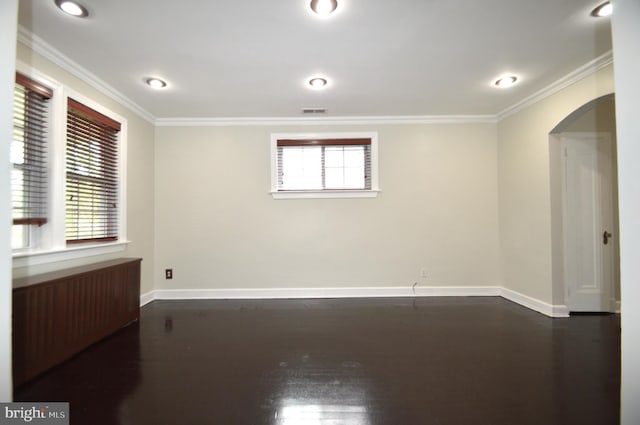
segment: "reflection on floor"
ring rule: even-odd
[[[445,424],[537,425],[570,424],[619,424],[620,324],[618,315],[582,316],[553,320],[499,298],[397,298],[391,299],[208,301],[156,301],[142,308],[142,319],[15,391],[16,401],[70,401],[72,425],[217,424],[272,424],[285,425],[338,424],[360,425]]]

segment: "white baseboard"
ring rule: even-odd
[[[206,289],[168,290],[155,290],[154,299],[166,300],[181,299],[293,299],[316,298],[357,298],[390,297],[437,296],[444,296],[442,288],[416,288],[415,293],[412,287],[337,287],[333,288],[279,288],[253,289]],[[469,295],[464,293],[464,288],[460,288],[457,295]],[[451,293],[455,292],[455,288],[448,289]]]
[[[152,290],[144,294],[140,294],[140,307],[141,307],[151,302],[155,299],[155,291]]]
[[[430,287],[418,286],[414,287],[346,287],[324,288],[294,288],[236,289],[169,289],[155,290],[141,295],[141,306],[145,305],[154,300],[226,299],[286,299],[325,298],[363,298],[386,297],[439,297],[450,296],[463,297],[486,296],[499,296],[550,317],[568,317],[569,313],[567,307],[563,305],[551,305],[518,292],[497,286],[471,287]]]
[[[550,317],[569,317],[569,309],[564,305],[552,305],[512,290],[505,288],[501,288],[500,296],[508,300]]]
[[[415,293],[410,296],[423,296],[421,297],[429,296],[438,297],[451,296],[455,297],[458,296],[465,297],[488,296],[499,296],[500,294],[501,288],[496,286],[478,287],[446,287],[443,286],[439,287],[415,287]]]
[[[412,295],[410,288],[375,288],[371,290],[365,290],[371,288],[268,288],[264,289],[248,288],[240,289],[196,289],[174,290],[155,290],[154,298],[158,300],[206,299],[293,299],[316,298],[340,298],[381,297],[407,297]]]
[[[293,299],[316,298],[361,298],[384,297],[403,297],[452,296],[500,296],[500,287],[372,287],[338,287],[334,288],[278,288],[256,289],[198,289],[176,290],[154,290],[154,299],[163,300],[190,299]]]

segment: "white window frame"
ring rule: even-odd
[[[12,255],[14,268],[25,267],[124,251],[128,245],[126,223],[126,181],[127,122],[125,118],[96,102],[23,63],[18,61],[16,68],[18,72],[52,89],[53,96],[50,102],[48,141],[48,165],[49,169],[48,194],[48,222],[38,228],[32,227],[35,231],[31,240],[32,246],[27,249],[13,250]],[[75,244],[67,246],[65,234],[66,165],[65,165],[67,108],[68,96],[121,123],[121,129],[118,135],[119,177],[119,232],[117,241],[100,243]]]
[[[271,194],[274,199],[306,199],[341,198],[375,198],[380,191],[379,184],[378,161],[378,132],[333,132],[331,133],[272,133],[270,145],[271,161]],[[280,139],[299,140],[318,139],[316,140],[331,139],[355,139],[358,138],[371,138],[371,162],[370,166],[371,174],[371,189],[353,190],[354,189],[336,190],[278,190],[278,152],[277,141]]]

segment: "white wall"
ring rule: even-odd
[[[155,164],[156,176],[156,289],[322,288],[327,287],[409,287],[416,281],[421,286],[499,286],[497,202],[496,124],[484,124],[456,124],[313,127],[158,127],[156,131]],[[374,199],[273,200],[270,194],[270,132],[317,132],[379,131],[380,196]],[[164,268],[174,268],[174,280],[164,280]],[[426,266],[428,277],[423,279],[418,274]]]
[[[143,258],[142,267],[141,292],[145,293],[153,290],[153,279],[154,261],[153,257],[154,219],[153,201],[154,188],[154,126],[112,99],[43,57],[21,43],[17,44],[17,60],[94,101],[126,119],[128,132],[127,137],[127,162],[126,173],[127,195],[127,237],[131,242],[125,251],[107,255],[87,257],[62,263],[52,263],[14,269],[14,276],[18,277],[46,272],[52,270],[94,262],[112,258],[129,256]]]
[[[502,274],[505,287],[549,304],[558,305],[565,304],[562,288],[553,288],[552,257],[552,226],[549,134],[564,118],[583,105],[594,99],[614,91],[612,66],[607,66],[599,71],[519,112],[505,118],[498,123],[498,151],[499,213]]]
[[[15,48],[17,25],[17,18],[18,0],[3,0],[0,4],[0,199],[6,200],[10,198],[10,173],[9,150],[13,126],[12,121],[15,62]],[[0,402],[12,401],[13,384],[12,377],[12,345],[11,340],[12,318],[11,251],[11,203],[3,201],[0,205]]]
[[[636,0],[615,0],[614,5],[613,30],[614,49],[616,61],[615,73],[616,83],[616,108],[618,131],[619,196],[620,202],[622,307],[622,425],[637,425],[640,421],[640,333],[640,308],[636,304],[640,299],[640,191],[640,122],[638,112],[640,108],[640,84],[637,79],[640,74],[640,57],[639,53],[640,39],[640,3]]]

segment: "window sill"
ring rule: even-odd
[[[333,190],[311,191],[272,191],[271,194],[274,199],[321,199],[344,198],[373,198],[377,197],[380,190],[376,189],[371,190]]]
[[[115,242],[98,244],[90,244],[54,249],[43,251],[32,251],[16,252],[12,254],[13,268],[26,267],[81,258],[98,255],[101,255],[124,251],[130,242],[128,241],[119,241]]]

